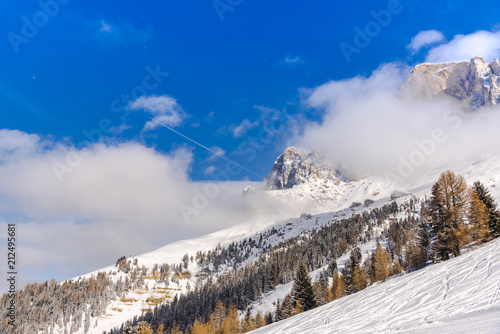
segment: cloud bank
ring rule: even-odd
[[[69,278],[112,264],[120,256],[141,254],[177,240],[202,235],[236,225],[262,221],[272,222],[281,217],[289,217],[301,214],[299,206],[288,205],[260,194],[242,197],[242,189],[251,182],[225,182],[224,171],[218,171],[219,175],[213,175],[217,182],[192,182],[188,175],[192,158],[192,152],[186,148],[178,149],[168,154],[163,154],[136,142],[108,144],[101,143],[78,150],[71,143],[55,141],[49,138],[14,130],[2,129],[0,135],[0,222],[18,224],[21,271],[24,280],[20,284],[38,280]],[[62,176],[62,183],[54,169],[55,162],[68,168]]]
[[[500,142],[496,128],[500,121],[500,108],[486,108],[474,113],[463,113],[462,106],[455,101],[445,98],[433,101],[420,101],[408,98],[400,90],[409,71],[407,67],[396,64],[387,64],[374,71],[370,77],[357,77],[346,80],[330,82],[305,92],[306,96],[304,103],[309,108],[323,111],[322,122],[307,124],[303,132],[294,138],[294,142],[305,148],[318,148],[325,152],[332,160],[339,162],[354,174],[373,174],[392,177],[397,181],[404,182],[411,181],[435,168],[449,168],[459,163],[496,152]]]

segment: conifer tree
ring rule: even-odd
[[[423,218],[418,227],[417,238],[417,243],[420,250],[420,253],[422,253],[421,257],[426,258],[424,259],[429,259],[429,255],[433,254],[432,253],[431,244],[431,239],[433,235],[431,228],[426,218]]]
[[[336,271],[338,271],[337,261],[334,257],[328,266],[327,271],[328,276],[333,277]]]
[[[481,182],[477,181],[473,183],[473,188],[477,194],[479,198],[486,206],[488,213],[489,232],[495,237],[500,236],[500,211],[498,210],[497,203],[486,188]]]
[[[196,319],[191,329],[191,334],[212,334],[208,325],[208,324],[202,322],[197,319]]]
[[[260,311],[256,313],[255,320],[255,326],[254,324],[255,329],[262,327],[266,325],[266,321],[265,321],[264,317]]]
[[[363,290],[367,285],[367,276],[363,269],[360,268],[360,266],[357,266],[353,268],[352,277],[352,283],[350,289],[353,292],[357,292]]]
[[[349,259],[346,261],[343,273],[343,277],[345,282],[350,290],[355,291],[359,291],[353,288],[354,273],[354,269],[357,268],[358,270],[358,274],[361,274],[360,267],[361,262],[362,258],[360,247],[356,247],[352,249]],[[358,276],[358,283],[360,283]]]
[[[226,309],[223,304],[222,301],[219,301],[214,310],[211,314],[210,317],[210,323],[212,332],[218,334],[222,333],[223,329],[223,323],[225,319],[226,315]]]
[[[346,295],[346,285],[343,279],[340,275],[338,271],[334,274],[332,285],[330,291],[330,300],[334,300],[344,296]]]
[[[386,250],[382,248],[380,244],[378,244],[375,254],[374,274],[373,277],[375,281],[385,281],[389,277],[391,268],[390,265],[389,255],[388,255]]]
[[[472,240],[481,243],[485,242],[489,240],[490,231],[489,226],[489,213],[487,207],[484,202],[480,200],[478,193],[475,189],[472,191],[470,205],[468,216],[469,222],[469,233]]]
[[[251,331],[255,329],[253,320],[251,314],[251,310],[252,309],[248,308],[245,315],[245,320],[244,318],[241,328],[242,326],[242,332],[245,333]]]
[[[284,299],[281,305],[281,309],[282,319],[286,319],[294,315],[294,304],[292,295],[289,292],[284,298]]]
[[[448,260],[450,253],[454,256],[460,255],[460,250],[464,242],[465,228],[465,222],[468,208],[470,201],[470,191],[464,178],[449,170],[442,173],[437,181],[432,188],[432,194],[430,208],[432,227],[436,234],[436,240],[433,246],[436,252],[436,256],[441,260]]]
[[[140,322],[139,322],[137,326],[137,334],[153,334],[153,329],[152,329],[150,324],[144,321]]]
[[[306,267],[304,263],[301,263],[297,269],[294,281],[293,288],[293,301],[295,305],[299,302],[304,311],[310,310],[316,306],[316,302],[314,294],[314,290],[312,285],[311,280]]]
[[[317,305],[318,306],[324,305],[324,304],[328,303],[329,299],[329,295],[328,286],[329,285],[328,280],[326,273],[322,272],[321,272],[319,277],[317,281],[315,281],[314,285],[313,285],[315,293],[315,297]]]
[[[285,316],[284,318],[281,306],[282,305],[280,301],[279,302],[279,298],[276,303],[275,318],[276,323],[278,321],[285,319]]]
[[[240,331],[239,315],[235,304],[232,304],[228,310],[222,326],[223,330],[223,333],[226,334],[239,333]]]
[[[166,331],[164,327],[163,323],[160,323],[158,326],[155,334],[166,334]],[[172,328],[171,334],[172,334],[173,330]]]
[[[171,329],[170,334],[180,334],[180,332],[177,322],[174,322]]]

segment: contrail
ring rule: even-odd
[[[236,162],[229,159],[219,153],[218,153],[206,146],[192,139],[181,133],[151,117],[150,118],[151,120],[156,123],[183,137],[184,138],[205,149],[215,155],[235,165],[256,176],[262,179],[264,178],[264,177],[256,173],[241,165]]]

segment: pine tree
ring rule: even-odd
[[[279,320],[281,320],[286,319],[294,315],[294,304],[292,295],[289,292],[284,298],[284,299],[281,305],[281,309],[282,319]]]
[[[500,236],[500,211],[498,210],[497,203],[486,188],[481,182],[477,181],[472,185],[479,198],[486,206],[488,213],[489,232],[495,237]]]
[[[284,319],[286,318],[283,316],[283,312],[281,306],[282,305],[280,301],[279,302],[279,298],[276,303],[275,318],[275,319],[276,322]]]
[[[427,219],[423,218],[418,227],[417,239],[418,246],[422,254],[417,255],[421,258],[429,259],[429,255],[431,254],[431,241],[433,234],[431,230],[431,226],[428,223]],[[425,261],[423,264],[419,262],[419,266],[425,265]]]
[[[338,267],[337,262],[335,258],[334,257],[328,266],[327,271],[328,276],[333,277],[336,272],[338,271]]]
[[[316,306],[316,304],[313,287],[311,283],[311,279],[309,275],[306,267],[304,263],[301,263],[297,269],[294,281],[293,288],[293,300],[295,305],[298,301],[304,310],[305,311],[310,310]]]
[[[343,279],[340,275],[338,271],[334,274],[332,285],[330,291],[330,300],[334,300],[344,296],[346,295],[346,290],[347,288],[345,283]]]
[[[318,306],[324,305],[324,304],[328,303],[329,299],[328,284],[329,286],[328,279],[326,273],[322,272],[321,272],[318,280],[313,285],[315,293],[315,298]]]
[[[344,280],[348,287],[350,291],[360,291],[353,288],[354,282],[354,269],[357,268],[357,273],[359,274],[361,273],[360,266],[362,258],[361,251],[359,247],[355,247],[351,252],[349,259],[346,261],[343,272],[343,276]],[[358,285],[360,282],[359,277],[357,277],[358,281],[357,280]]]

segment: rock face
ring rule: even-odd
[[[496,58],[490,65],[481,57],[475,57],[468,62],[432,64],[425,64],[417,65],[411,72],[404,86],[407,92],[417,98],[432,99],[441,95],[446,95],[463,101],[472,111],[482,106],[488,106],[495,105],[500,102],[500,64]]]
[[[320,181],[329,182],[327,181],[339,182],[338,173],[334,165],[325,160],[315,151],[309,153],[292,147],[285,148],[284,153],[277,158],[270,173],[266,179],[267,187],[274,190],[289,189],[296,185],[309,182]]]

